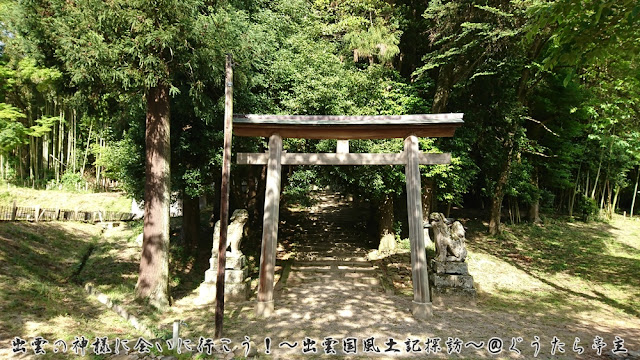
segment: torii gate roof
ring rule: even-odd
[[[324,115],[273,115],[237,114],[233,116],[233,131],[236,136],[268,137],[276,133],[285,138],[328,139],[339,139],[343,140],[356,139],[374,139],[405,138],[410,135],[422,137],[452,137],[456,129],[464,123],[462,113],[448,113],[444,114],[385,115],[363,116]]]

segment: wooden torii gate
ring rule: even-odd
[[[250,165],[267,165],[263,228],[256,314],[262,317],[269,317],[274,312],[274,276],[277,242],[281,178],[281,165],[405,165],[413,289],[414,293],[412,312],[415,318],[426,318],[432,315],[431,295],[429,287],[425,246],[424,242],[419,165],[448,164],[451,158],[449,153],[440,154],[420,153],[418,146],[418,137],[453,137],[456,128],[463,124],[463,114],[430,114],[387,116],[339,116],[233,115],[233,133],[238,136],[269,137],[268,153],[238,153],[236,163]],[[334,153],[282,153],[282,138],[338,139],[338,151]],[[400,153],[349,153],[347,139],[382,139],[404,138],[404,151]]]

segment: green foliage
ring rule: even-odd
[[[292,204],[298,204],[304,206],[311,206],[314,200],[310,197],[312,186],[316,184],[317,176],[317,172],[310,169],[301,169],[296,170],[290,177],[289,175],[287,185],[283,191],[283,196],[286,202]]]
[[[40,137],[50,132],[55,125],[60,121],[59,117],[48,116],[44,116],[35,121],[36,125],[30,127],[29,130],[28,135],[35,137]]]
[[[81,174],[67,171],[63,175],[60,182],[62,185],[64,190],[71,191],[76,191],[78,187],[84,187],[85,182]]]
[[[122,140],[116,141],[104,147],[93,147],[96,154],[95,165],[104,167],[106,177],[120,180],[121,188],[136,199],[142,199],[144,187],[144,148],[132,138],[134,131],[126,134]]]
[[[520,2],[511,2],[507,3],[495,1],[444,2],[440,0],[430,2],[423,15],[428,22],[428,38],[433,47],[423,58],[424,65],[417,70],[416,75],[422,75],[427,71],[445,65],[454,65],[460,73],[457,77],[461,78],[473,78],[476,69],[482,69],[482,61],[503,50],[509,44],[516,43],[519,34],[518,23],[518,15],[522,14],[524,5]],[[497,73],[493,70],[477,72],[477,75],[491,75]]]
[[[468,193],[476,177],[479,170],[467,151],[459,151],[456,147],[463,144],[454,141],[451,163],[446,165],[425,165],[421,166],[421,173],[423,177],[433,179],[437,188],[435,192],[438,200],[442,202],[451,203],[462,207],[463,196]],[[420,149],[425,152],[434,153],[439,153],[443,152],[436,144],[435,139],[427,138],[422,138],[420,141]]]
[[[399,29],[400,20],[392,4],[378,0],[359,0],[332,2],[325,0],[314,1],[314,7],[318,12],[322,20],[321,27],[323,34],[330,35],[341,43],[341,55],[352,55],[353,61],[357,62],[361,59],[367,59],[372,65],[376,60],[380,63],[390,63],[392,59],[400,53],[399,44],[402,33]]]
[[[637,22],[640,14],[640,7],[636,1],[628,0],[606,2],[590,0],[584,1],[535,2],[530,10],[532,20],[525,29],[528,38],[532,38],[546,33],[549,39],[548,50],[539,64],[546,69],[552,69],[557,66],[567,64],[578,68],[582,66],[600,62],[612,57],[612,52],[617,57],[632,50],[637,52],[638,46],[637,38],[638,34]],[[568,73],[566,78],[570,78],[576,73]]]
[[[145,89],[167,83],[171,96],[172,185],[190,196],[204,195],[219,175],[221,163],[224,55],[231,51],[235,58],[234,101],[236,112],[247,113],[372,115],[441,112],[465,112],[465,123],[452,139],[420,139],[421,151],[452,153],[452,164],[422,167],[423,180],[433,181],[438,201],[460,205],[471,198],[477,204],[495,197],[503,170],[509,170],[501,193],[523,205],[539,203],[547,211],[567,211],[573,191],[602,199],[606,191],[627,188],[636,180],[629,178],[630,169],[640,163],[638,29],[639,5],[629,0],[615,2],[581,1],[404,1],[356,0],[344,1],[312,0],[239,2],[169,1],[151,5],[143,1],[49,1],[1,2],[0,24],[0,152],[27,177],[41,153],[70,122],[61,112],[76,113],[79,120],[75,146],[85,147],[90,127],[108,141],[106,147],[92,147],[88,161],[105,168],[106,176],[118,179],[125,189],[140,198],[143,176]],[[334,187],[374,201],[389,195],[400,196],[405,192],[403,167],[293,167],[283,190],[286,198],[303,203],[311,185]],[[289,152],[335,152],[335,140],[285,139],[284,147]],[[351,141],[351,152],[401,152],[404,146],[400,140]],[[234,152],[264,151],[264,139],[234,138]],[[249,174],[247,167],[233,166],[234,185],[239,187]]]
[[[576,202],[574,206],[574,212],[579,215],[583,221],[589,221],[594,220],[599,212],[599,207],[595,200],[581,194],[576,198]]]
[[[5,154],[15,147],[26,143],[28,131],[25,127],[19,120],[25,118],[25,115],[17,108],[8,104],[0,102],[0,153]]]

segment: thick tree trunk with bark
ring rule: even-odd
[[[161,309],[165,308],[170,304],[168,283],[169,277],[169,253],[170,230],[169,226],[170,188],[170,103],[168,86],[164,84],[160,84],[149,89],[146,96],[147,106],[145,141],[146,149],[145,170],[146,174],[145,185],[145,199],[143,241],[141,261],[138,281],[136,287],[136,298],[148,298],[151,304]]]

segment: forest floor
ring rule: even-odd
[[[476,300],[452,296],[434,297],[434,316],[426,321],[412,319],[410,311],[412,297],[410,257],[407,249],[386,257],[376,253],[367,223],[369,207],[352,204],[337,195],[326,195],[310,208],[289,208],[282,211],[276,273],[275,315],[268,319],[257,319],[254,314],[257,271],[255,252],[247,251],[252,278],[252,296],[248,301],[225,304],[225,335],[242,354],[242,343],[248,336],[261,358],[313,358],[325,355],[323,344],[332,343],[337,353],[344,355],[342,340],[356,337],[359,357],[414,357],[418,354],[406,351],[406,340],[426,357],[425,340],[439,338],[440,352],[428,356],[444,358],[533,358],[536,336],[542,346],[536,358],[583,359],[607,358],[617,337],[624,340],[624,347],[633,352],[640,350],[640,242],[640,221],[617,217],[609,223],[548,221],[540,226],[526,224],[505,226],[505,233],[499,237],[485,236],[486,224],[474,217],[460,218],[467,228],[468,263],[478,294]],[[189,257],[179,245],[172,251],[172,284],[174,303],[169,311],[162,314],[132,299],[138,268],[140,249],[134,238],[142,231],[138,222],[103,230],[99,225],[64,223],[35,224],[2,222],[0,226],[0,358],[11,355],[11,340],[17,336],[31,342],[37,335],[49,340],[44,358],[66,358],[53,353],[53,341],[64,338],[70,344],[75,336],[98,337],[130,339],[130,347],[141,334],[82,291],[81,284],[92,282],[97,289],[133,313],[161,339],[170,338],[173,321],[182,320],[181,338],[191,340],[194,350],[200,337],[213,338],[214,305],[197,305],[198,289],[208,265],[209,250]],[[363,353],[363,340],[373,338],[381,353]],[[600,357],[591,346],[598,335],[606,344]],[[491,341],[494,346],[502,340],[502,353],[491,356],[486,345]],[[315,341],[316,354],[303,355],[304,341]],[[447,354],[448,342],[462,342],[460,353]],[[564,344],[564,353],[551,354],[554,337]],[[578,337],[585,353],[578,355],[572,349]],[[265,337],[270,337],[270,355],[265,355]],[[391,338],[398,353],[388,350]],[[509,350],[513,341],[520,354]],[[187,359],[191,354],[172,354]]]

